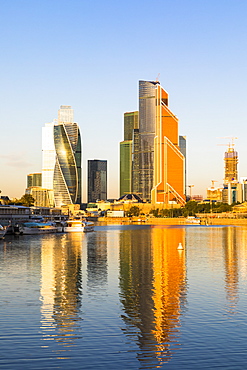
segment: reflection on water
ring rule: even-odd
[[[185,244],[185,229],[153,228],[152,232],[148,231],[144,232],[131,231],[120,234],[120,273],[121,301],[124,307],[123,319],[126,325],[123,330],[128,338],[137,342],[141,350],[137,355],[143,367],[149,367],[153,362],[156,357],[158,366],[171,358],[171,352],[179,343],[180,315],[185,305],[186,289],[185,250],[178,250],[177,248],[179,243]]]
[[[37,368],[128,369],[166,367],[174,369],[211,368],[217,365],[222,368],[244,368],[247,358],[245,347],[247,335],[243,329],[247,318],[246,312],[247,298],[246,292],[247,274],[247,227],[176,227],[122,226],[98,226],[95,232],[88,234],[65,234],[36,236],[8,237],[0,243],[0,275],[1,281],[0,314],[2,355],[0,366],[7,369],[18,368]],[[179,242],[184,246],[184,250],[177,250]],[[35,367],[30,360],[36,360]]]
[[[103,290],[107,283],[107,237],[106,233],[102,232],[100,233],[95,233],[91,234],[91,238],[88,239],[87,248],[87,282],[90,294],[95,295],[99,294],[99,290]]]
[[[41,299],[42,303],[41,310],[41,327],[43,334],[44,340],[56,340],[62,343],[67,347],[73,345],[76,338],[74,331],[79,325],[78,321],[82,319],[80,313],[82,291],[81,258],[82,249],[81,248],[82,236],[76,233],[65,235],[54,235],[47,239],[42,239],[41,256]]]
[[[238,298],[238,278],[239,280],[238,273],[238,261],[237,256],[238,251],[237,242],[237,228],[224,228],[224,237],[225,243],[223,246],[225,265],[225,278],[226,296],[228,304],[228,311],[230,314],[234,314],[237,308]]]

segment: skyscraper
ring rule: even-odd
[[[131,193],[133,191],[132,178],[132,172],[133,168],[132,167],[133,137],[133,133],[136,128],[137,130],[139,126],[138,113],[137,111],[133,112],[128,112],[124,113],[124,141],[120,142],[120,196],[121,196],[127,193]]]
[[[151,191],[153,186],[154,170],[154,144],[156,116],[156,88],[159,83],[152,81],[139,81],[139,187],[138,192],[143,199],[150,201],[151,197]]]
[[[106,200],[107,198],[107,161],[105,160],[88,160],[88,203],[95,202],[98,200]]]
[[[127,179],[126,186],[129,189],[131,183],[132,192],[137,193],[145,200],[154,203],[161,203],[168,204],[172,202],[184,205],[185,201],[185,181],[186,169],[185,165],[186,143],[186,138],[178,135],[178,120],[174,114],[168,109],[168,94],[160,85],[159,81],[139,81],[139,125],[132,128],[132,138],[130,134],[130,126],[124,131],[128,133],[128,137],[125,142],[120,143],[120,170],[120,195],[122,195],[121,178]],[[129,155],[132,146],[132,175],[123,177],[121,174],[124,168],[126,174],[130,172]]]
[[[73,122],[73,109],[69,106],[61,106],[58,112],[58,120],[54,120],[52,123],[48,123],[43,127],[42,132],[42,187],[46,189],[52,189],[54,192],[55,207],[59,207],[70,204],[81,203],[81,141],[80,132],[78,124]]]
[[[183,205],[185,204],[185,184],[184,180],[185,176],[185,163],[184,156],[180,150],[179,145],[178,122],[178,118],[168,109],[168,93],[158,84],[156,87],[156,117],[154,147],[154,179],[151,199],[152,197],[152,203],[163,203],[168,204],[172,202]]]
[[[237,167],[238,161],[238,155],[237,151],[235,151],[233,147],[229,146],[228,150],[225,153],[224,159],[225,163],[225,174],[224,183],[233,182],[233,181],[236,182],[238,181],[238,171]]]

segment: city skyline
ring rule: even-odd
[[[105,158],[108,163],[108,198],[117,198],[119,194],[119,143],[123,136],[123,112],[138,110],[137,84],[139,80],[154,80],[158,78],[171,97],[169,107],[180,120],[179,134],[187,137],[187,185],[193,184],[193,194],[205,194],[213,179],[216,186],[222,186],[224,177],[224,152],[231,137],[238,137],[234,144],[239,158],[238,172],[240,177],[247,177],[247,159],[245,141],[247,135],[245,97],[247,51],[245,45],[247,30],[245,19],[247,4],[239,0],[235,2],[219,0],[203,3],[195,0],[185,1],[141,1],[118,3],[97,1],[92,4],[83,1],[73,0],[68,8],[67,2],[34,2],[26,0],[20,4],[15,0],[1,3],[1,25],[3,37],[0,42],[4,53],[1,59],[1,144],[0,157],[1,177],[0,188],[2,194],[17,198],[25,193],[27,173],[41,172],[41,129],[44,123],[52,120],[58,107],[63,104],[71,105],[75,111],[75,120],[81,128],[83,147],[83,201],[86,201],[86,160],[96,158]],[[150,20],[152,14],[154,25],[148,33],[143,31]],[[166,29],[169,37],[157,38],[157,34],[163,35]]]

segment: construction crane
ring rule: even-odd
[[[239,138],[237,137],[222,137],[220,138],[227,139],[232,139],[230,140],[232,141],[227,144],[217,144],[220,146],[224,146],[226,145],[230,148],[234,148],[235,145],[234,140]]]
[[[219,181],[215,180],[211,180],[212,185],[211,188],[214,188],[214,183]]]

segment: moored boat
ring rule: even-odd
[[[0,225],[0,239],[3,239],[7,231],[7,227],[2,227],[4,226]]]
[[[24,235],[41,234],[53,233],[57,232],[57,227],[50,223],[38,222],[25,222],[19,225],[19,233]]]
[[[199,218],[192,216],[188,216],[186,220],[188,223],[195,224],[199,224],[201,223],[200,218]]]
[[[80,219],[71,219],[67,220],[65,225],[64,228],[64,232],[68,233],[69,232],[87,232],[94,231],[94,224],[93,222]]]

